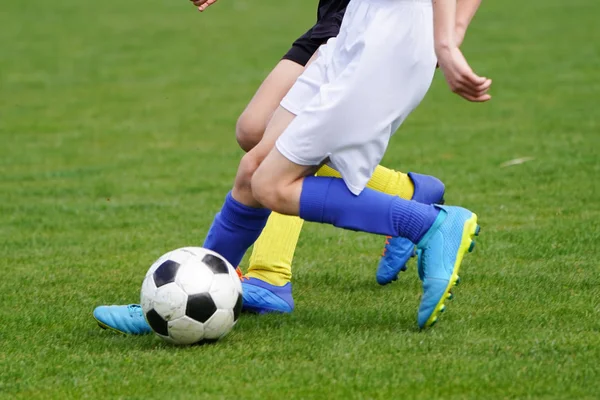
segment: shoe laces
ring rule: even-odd
[[[390,244],[390,240],[392,239],[392,236],[386,236],[384,247],[382,251],[382,252],[381,256],[384,257],[386,255],[387,249]]]
[[[129,313],[133,316],[134,314],[143,315],[143,312],[141,306],[137,304],[131,304],[127,306]]]
[[[235,269],[235,270],[238,276],[241,281],[248,280],[249,278],[243,274],[239,266]]]

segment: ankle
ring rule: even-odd
[[[290,282],[291,276],[287,274],[283,274],[279,272],[254,268],[251,267],[248,272],[245,276],[250,278],[254,278],[268,283],[275,286],[283,286]]]

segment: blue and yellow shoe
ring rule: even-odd
[[[423,282],[423,294],[418,312],[418,324],[420,328],[427,328],[436,323],[439,314],[445,310],[444,301],[452,296],[450,291],[459,281],[458,273],[464,254],[474,249],[475,243],[473,237],[479,235],[479,227],[477,223],[477,215],[463,208],[447,206],[439,206],[440,212],[434,223],[418,244],[419,254],[419,275]]]
[[[122,334],[143,335],[153,332],[145,319],[140,305],[136,304],[129,305],[122,305],[100,306],[94,310],[93,315],[98,324],[101,328],[115,331]]]
[[[268,313],[291,313],[294,308],[294,302],[292,296],[292,287],[290,282],[282,286],[278,286],[270,284],[262,280],[255,278],[250,278],[245,276],[241,278],[243,302],[242,311],[261,314]]]
[[[400,237],[386,237],[386,241],[376,274],[376,280],[381,285],[385,285],[397,280],[399,273],[407,269],[406,264],[410,258],[415,255],[414,244],[407,239]],[[412,200],[425,204],[444,204],[445,186],[440,180],[432,176],[425,175],[409,172],[408,174],[414,186],[414,192]]]

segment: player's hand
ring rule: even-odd
[[[190,0],[198,9],[201,13],[203,11],[211,5],[215,3],[218,0]]]
[[[438,60],[439,65],[451,90],[455,93],[468,100],[474,102],[484,102],[490,100],[491,96],[488,91],[492,83],[491,79],[479,76],[474,73],[461,52],[456,46],[452,48],[446,49],[437,52]]]

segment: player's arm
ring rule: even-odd
[[[455,39],[457,46],[461,45],[465,36],[468,27],[475,14],[481,3],[481,0],[457,0],[456,9],[456,14]]]
[[[491,85],[491,80],[477,75],[472,70],[459,49],[456,34],[457,0],[433,0],[434,28],[434,42],[436,55],[438,59],[438,63],[443,72],[447,82],[453,92],[470,101],[481,102],[489,100],[491,97],[487,92]]]

